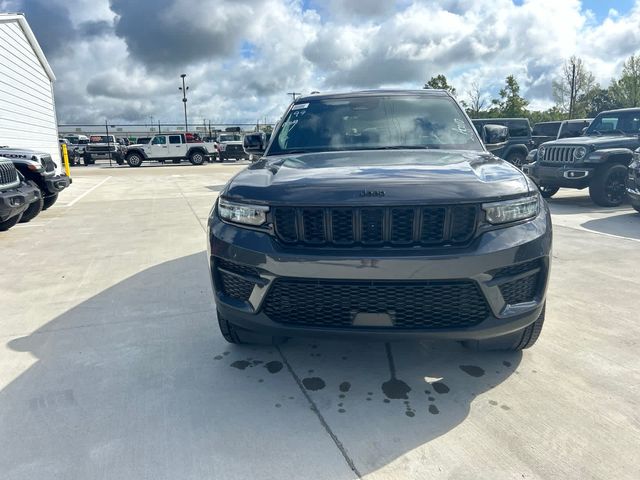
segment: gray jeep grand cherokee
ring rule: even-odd
[[[290,336],[350,334],[389,338],[424,337],[460,340],[472,348],[518,350],[532,346],[543,326],[552,234],[549,212],[534,183],[518,169],[488,152],[464,111],[446,91],[416,91],[373,91],[342,94],[318,94],[297,99],[288,109],[267,144],[244,144],[247,151],[264,156],[228,182],[212,209],[208,222],[208,255],[219,325],[224,338],[231,343],[273,342]],[[489,138],[489,127],[482,131]]]

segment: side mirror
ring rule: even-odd
[[[249,154],[260,155],[264,154],[267,145],[268,139],[267,135],[261,131],[256,133],[252,133],[244,135],[243,145],[244,151]]]
[[[588,125],[587,127],[583,127],[581,131],[581,135],[584,135],[586,132],[588,128]]]
[[[505,146],[509,137],[508,129],[506,126],[491,124],[487,124],[483,126],[482,133],[482,139],[488,151],[492,151],[497,150]]]

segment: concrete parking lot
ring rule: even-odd
[[[243,165],[215,164],[202,166],[76,167],[73,185],[52,209],[0,236],[3,265],[0,281],[0,477],[7,479],[404,479],[411,478],[498,479],[605,479],[640,478],[640,309],[640,215],[629,208],[603,209],[593,206],[585,192],[563,191],[551,201],[554,225],[554,257],[545,328],[536,346],[520,354],[470,352],[455,343],[415,342],[368,343],[339,340],[294,339],[278,348],[229,346],[218,333],[205,253],[205,226],[209,209],[225,182]]]

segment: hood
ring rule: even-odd
[[[593,135],[591,136],[582,136],[557,140],[543,143],[546,146],[592,146],[598,149],[609,148],[632,148],[634,149],[640,146],[640,140],[638,135],[605,135],[599,136]]]
[[[4,147],[0,147],[0,155],[5,157],[12,158],[19,158],[29,160],[33,160],[32,157],[36,156],[40,158],[44,156],[51,156],[47,153],[33,150],[16,148]]]
[[[221,195],[230,200],[268,204],[307,205],[389,205],[485,201],[516,197],[531,191],[529,181],[522,172],[508,163],[487,152],[424,150],[374,150],[315,153],[266,157],[238,173],[227,185]]]

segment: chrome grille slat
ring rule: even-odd
[[[574,152],[577,147],[565,146],[545,146],[545,150],[544,154],[543,163],[552,164],[567,164],[574,163]]]
[[[18,178],[17,171],[13,163],[9,162],[0,162],[0,187],[14,186],[18,182]]]

